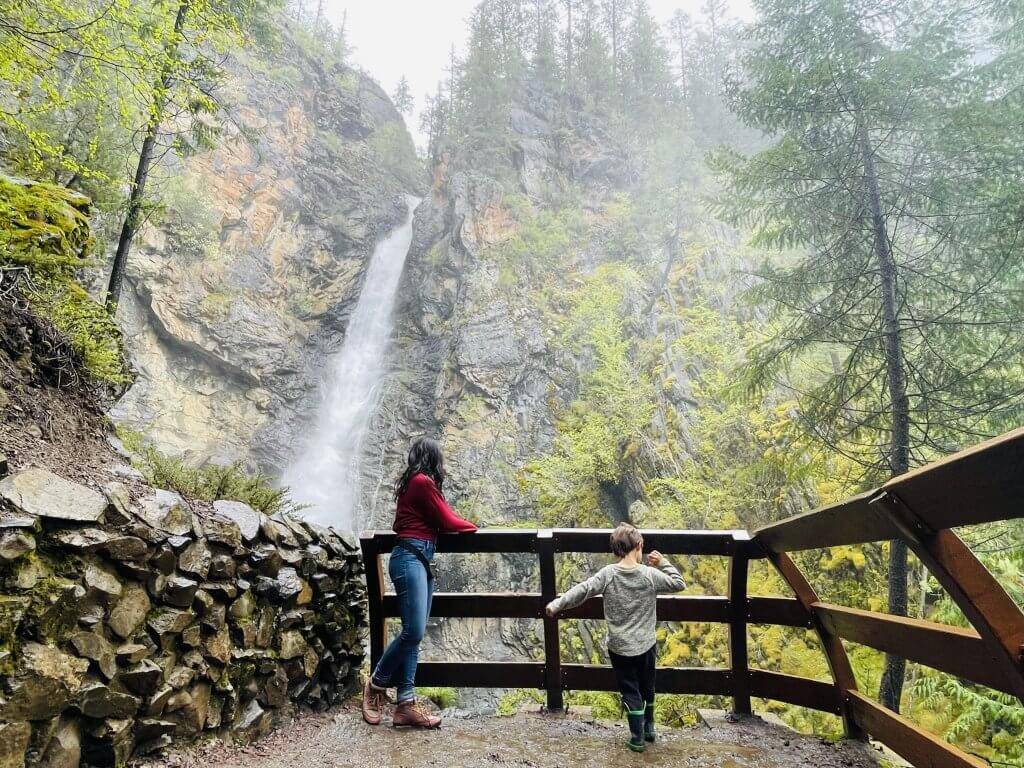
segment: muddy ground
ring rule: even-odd
[[[866,745],[851,743],[834,744],[797,733],[755,718],[731,725],[722,718],[711,718],[712,725],[683,729],[661,729],[658,742],[641,755],[630,753],[623,745],[626,731],[623,725],[572,717],[558,719],[525,713],[514,717],[449,717],[437,731],[396,730],[387,725],[366,727],[354,706],[348,705],[322,714],[304,713],[253,745],[237,747],[217,741],[139,764],[143,768],[285,768],[415,768],[438,765],[447,768],[503,768],[604,768],[608,766],[671,766],[675,768],[880,768],[878,753]]]

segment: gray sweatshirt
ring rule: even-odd
[[[548,605],[556,613],[574,608],[594,596],[603,595],[604,612],[608,627],[608,647],[611,652],[625,656],[642,655],[656,643],[656,594],[681,591],[686,585],[676,568],[663,558],[659,569],[641,564],[631,568],[615,564],[604,567],[596,575],[573,587]]]

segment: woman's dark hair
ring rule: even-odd
[[[420,438],[413,443],[408,453],[407,466],[401,474],[395,484],[394,496],[396,501],[405,490],[412,476],[419,473],[425,474],[433,480],[440,492],[442,490],[445,477],[444,461],[442,448],[437,441],[429,438]]]

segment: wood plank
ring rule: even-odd
[[[916,619],[878,613],[824,603],[815,603],[811,608],[829,631],[847,640],[868,646],[1010,694],[1015,693],[1009,680],[1001,672],[994,654],[976,631]]]
[[[417,667],[415,680],[417,685],[477,688],[544,688],[544,664],[536,662],[420,662]]]
[[[733,712],[739,714],[751,714],[747,640],[747,595],[748,561],[745,556],[738,554],[730,558],[728,573],[729,595],[729,651],[733,705]]]
[[[737,549],[737,537],[743,540],[747,539],[746,531],[682,530],[642,530],[646,551],[656,549],[667,555],[710,555],[729,556]],[[557,552],[609,553],[609,543],[610,529],[577,529],[556,529],[552,531]]]
[[[535,551],[537,531],[526,529],[486,529],[468,534],[443,534],[437,537],[437,552],[442,553],[450,552],[467,553],[531,553]],[[369,531],[362,534],[361,538],[371,538],[377,551],[388,554],[393,548],[397,535],[389,531]]]
[[[818,596],[802,572],[786,553],[775,553],[770,556],[770,561],[792,590],[807,613],[812,616],[812,623],[820,639],[838,696],[857,689],[857,683],[844,647],[840,639],[828,630],[813,612],[812,605],[819,602]],[[861,734],[858,726],[844,706],[842,715],[847,738],[860,738]]]
[[[934,530],[1018,518],[1024,514],[1021,500],[1024,496],[1024,426],[894,478],[882,486],[881,490],[891,492],[902,500],[917,516]]]
[[[732,690],[730,670],[718,668],[657,668],[657,689],[658,693],[721,695],[729,695]],[[609,666],[570,664],[562,664],[562,685],[566,690],[593,691],[618,691],[613,668]]]
[[[376,549],[372,537],[361,538],[367,590],[367,596],[370,660],[370,669],[374,670],[384,652],[385,630],[385,616],[383,608],[384,585],[381,561]]]
[[[693,622],[712,622],[725,623],[729,622],[728,599],[720,596],[696,596],[662,595],[657,597],[657,616],[660,621]],[[577,618],[594,619],[604,619],[602,597],[596,597],[575,608],[561,613],[558,618],[569,619]]]
[[[842,699],[834,684],[772,671],[751,669],[749,673],[752,696],[780,701],[837,715],[842,715]]]
[[[839,503],[822,507],[755,529],[752,533],[752,539],[770,552],[787,552],[826,547],[889,540],[898,537],[897,529],[885,514],[869,503],[875,492],[871,490]]]
[[[861,728],[918,768],[988,768],[988,763],[965,753],[950,744],[914,725],[905,719],[891,712],[857,691],[849,691],[846,696],[847,706],[853,717]]]
[[[543,618],[545,659],[544,676],[548,711],[561,711],[564,707],[562,688],[559,623],[557,618]],[[539,561],[542,600],[545,605],[555,598],[557,593],[555,565],[554,559],[555,547],[552,530],[537,532],[536,544]]]
[[[993,656],[996,667],[1016,696],[1024,703],[1024,667],[1021,663],[1021,655],[1024,648],[1024,612],[1008,595],[1005,590],[951,528],[932,533],[924,532],[915,523],[914,511],[889,492],[884,492],[875,501],[881,507],[885,507],[899,526],[901,537],[958,606],[985,642]]]
[[[813,627],[811,616],[796,598],[768,596],[756,596],[748,598],[748,623],[809,628]]]

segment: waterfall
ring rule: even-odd
[[[360,492],[360,466],[367,429],[378,403],[385,355],[392,327],[391,317],[398,286],[412,238],[413,213],[420,199],[408,196],[408,212],[403,223],[380,242],[374,250],[356,306],[350,318],[341,350],[331,360],[325,371],[318,415],[309,438],[296,458],[283,474],[281,483],[290,487],[295,501],[308,507],[302,514],[308,519],[343,530],[353,530]]]

